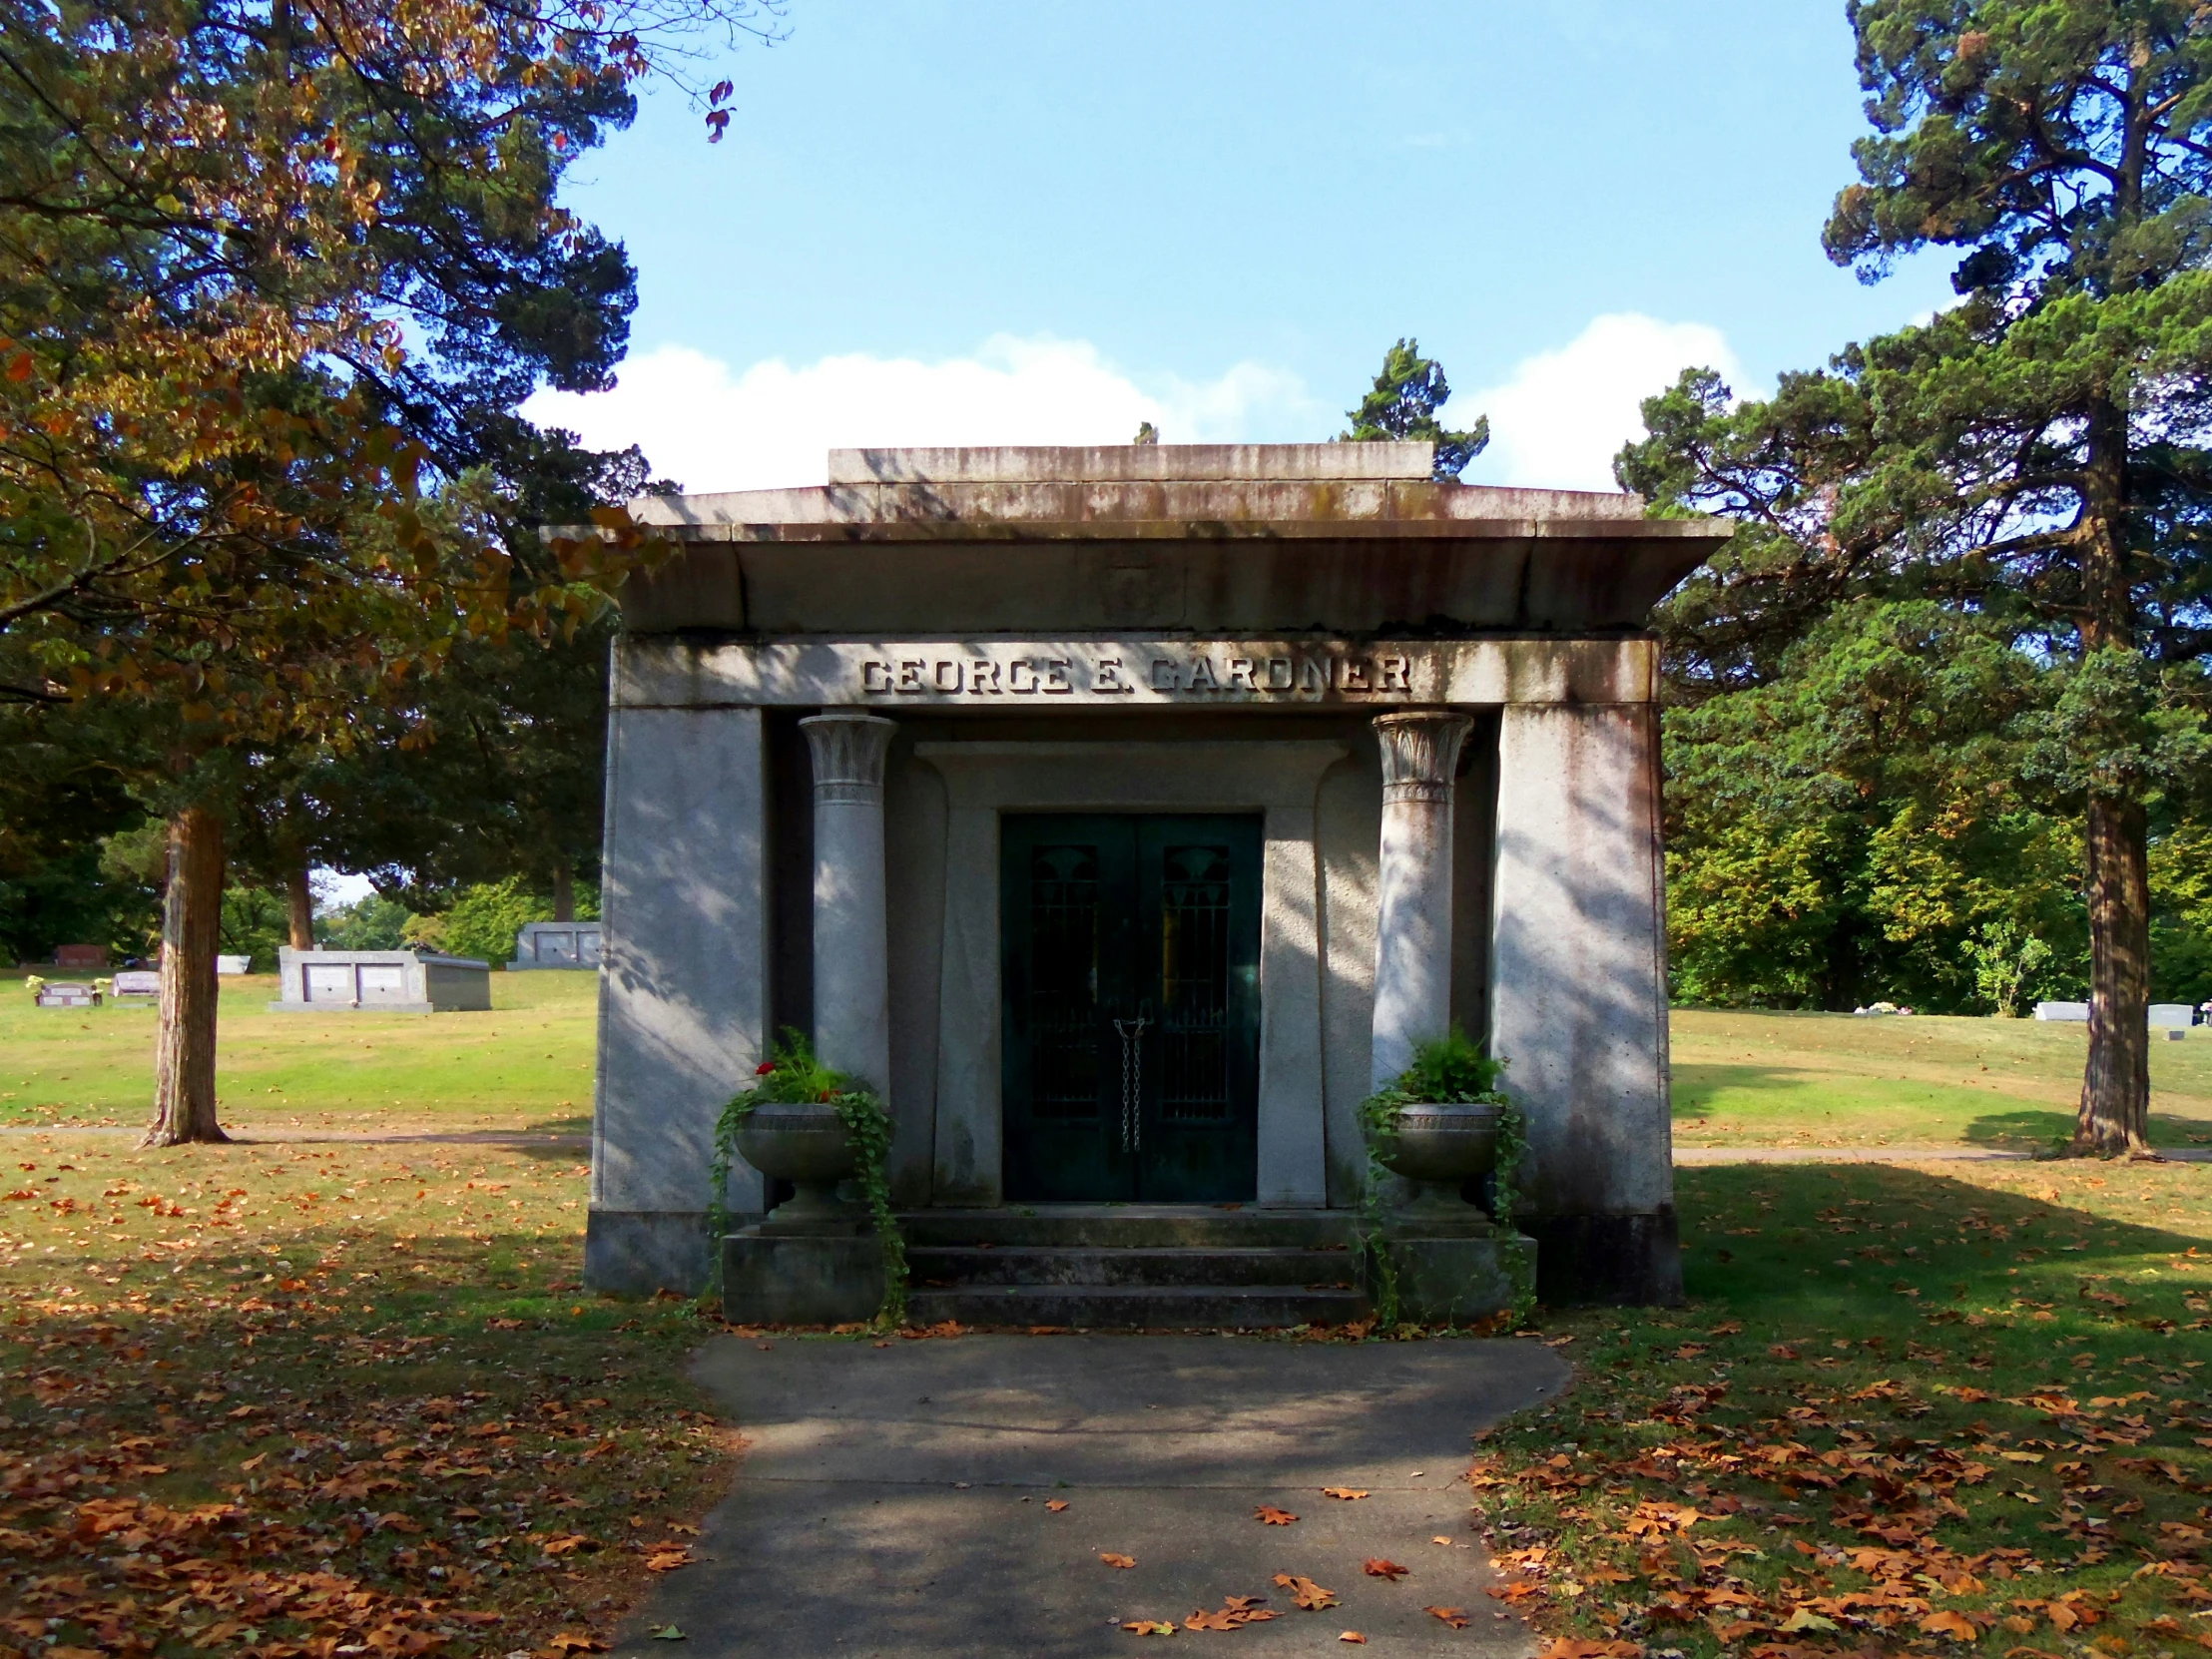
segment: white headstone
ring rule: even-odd
[[[2152,1003],[2148,1012],[2149,1024],[2155,1028],[2187,1028],[2194,1024],[2194,1010],[2191,1005],[2167,1003]]]
[[[160,991],[160,973],[152,970],[122,970],[112,977],[112,994],[118,998],[158,998]]]
[[[101,999],[98,991],[92,984],[66,981],[53,981],[42,986],[36,994],[36,1005],[42,1007],[86,1007],[98,1005]]]
[[[2039,1021],[2085,1022],[2089,1015],[2089,1005],[2085,1002],[2061,1001],[2042,1001],[2035,1005],[2033,1018]]]
[[[251,954],[220,954],[216,958],[218,975],[248,975],[251,971]]]

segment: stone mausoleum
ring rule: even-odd
[[[1360,1294],[1344,1251],[1367,1169],[1358,1104],[1451,1023],[1487,1040],[1528,1126],[1518,1214],[1548,1299],[1670,1300],[1680,1294],[1670,1152],[1654,604],[1728,534],[1715,521],[1647,518],[1636,497],[1433,482],[1425,443],[833,451],[827,487],[644,499],[633,511],[677,550],[625,592],[614,668],[603,886],[604,967],[587,1282],[606,1291],[698,1290],[710,1269],[708,1168],[715,1120],[784,1026],[812,1033],[825,1060],[876,1086],[896,1124],[890,1177],[909,1239],[917,1317],[1083,1324],[1264,1324],[1347,1316]],[[728,1199],[741,1224],[760,1223],[781,1194],[741,1166]]]

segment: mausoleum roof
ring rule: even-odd
[[[623,594],[624,624],[634,632],[896,633],[1101,629],[1128,626],[1248,631],[1614,632],[1641,627],[1651,606],[1733,532],[1722,519],[1650,519],[1634,494],[1473,486],[1430,478],[1432,449],[1426,442],[832,450],[825,486],[641,498],[630,506],[636,522],[687,547]]]

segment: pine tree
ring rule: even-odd
[[[1489,434],[1487,416],[1478,416],[1472,428],[1461,432],[1444,428],[1436,413],[1451,395],[1441,364],[1419,355],[1417,339],[1401,338],[1389,349],[1373,386],[1357,408],[1346,412],[1352,427],[1340,435],[1340,441],[1428,441],[1434,444],[1432,475],[1438,481],[1457,480],[1467,464],[1487,445]]]

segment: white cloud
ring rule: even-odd
[[[1668,323],[1633,312],[1598,316],[1568,345],[1521,359],[1502,384],[1452,396],[1446,417],[1464,421],[1477,411],[1489,415],[1492,441],[1466,472],[1466,481],[1555,488],[1614,489],[1611,459],[1624,443],[1643,434],[1638,403],[1668,386],[1685,366],[1713,367],[1741,391],[1741,365],[1720,329],[1699,323]]]
[[[1289,432],[1319,428],[1323,417],[1295,375],[1248,360],[1211,382],[1162,377],[1149,391],[1105,361],[1087,341],[997,335],[968,357],[932,362],[857,353],[828,357],[799,367],[771,358],[735,374],[727,364],[686,346],[663,346],[624,363],[615,389],[594,395],[541,391],[524,406],[532,420],[569,428],[595,449],[641,445],[657,476],[673,478],[691,492],[817,484],[825,481],[827,451],[833,447],[1123,443],[1148,419],[1171,441],[1248,440],[1255,428]]]

